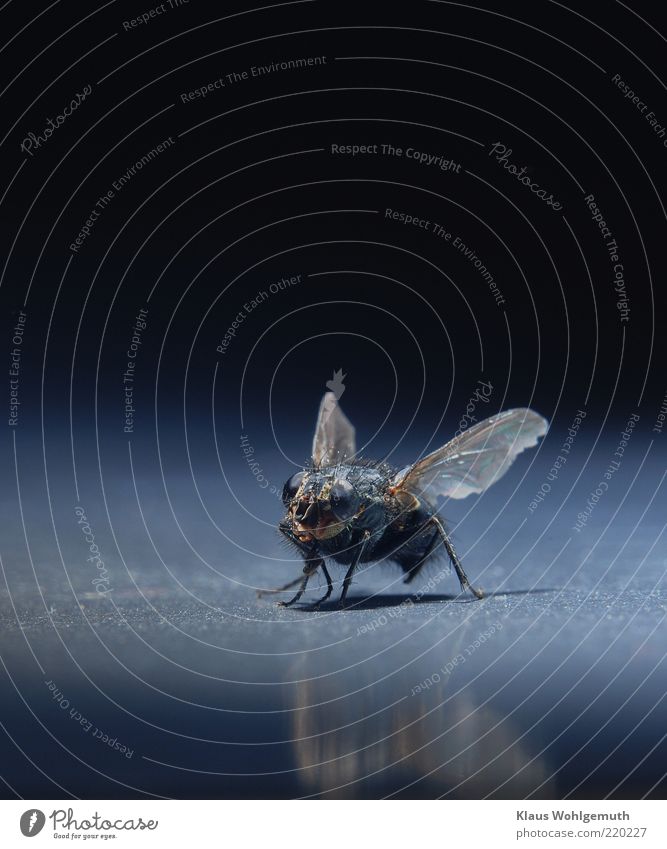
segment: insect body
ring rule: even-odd
[[[305,562],[302,575],[284,586],[268,592],[280,592],[298,586],[295,596],[282,605],[290,606],[300,599],[311,576],[321,569],[327,582],[327,593],[314,604],[315,609],[332,595],[333,585],[326,563],[327,558],[347,566],[339,604],[344,605],[353,574],[359,563],[375,561],[393,561],[403,568],[406,583],[410,583],[442,544],[456,572],[462,590],[469,589],[478,599],[483,597],[482,591],[471,586],[437,511],[437,497],[460,498],[483,491],[505,473],[517,455],[526,448],[534,446],[547,429],[547,420],[528,408],[508,410],[479,423],[414,464],[398,471],[382,463],[355,460],[355,430],[338,405],[335,394],[327,391],[321,402],[313,444],[311,467],[293,475],[285,484],[282,498],[288,512],[279,525],[280,532],[301,552]]]

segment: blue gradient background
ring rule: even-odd
[[[510,3],[501,14],[466,4],[415,3],[393,9],[349,3],[297,3],[253,13],[225,2],[214,15],[194,2],[130,34],[120,24],[137,9],[121,1],[86,17],[75,2],[50,10],[5,49],[12,75],[35,58],[2,98],[11,123],[2,180],[0,336],[8,358],[18,309],[29,315],[21,349],[20,416],[0,445],[0,777],[0,795],[31,798],[256,797],[665,798],[666,435],[654,429],[667,391],[660,287],[664,274],[664,149],[610,80],[618,72],[657,110],[665,89],[651,69],[664,65],[661,38],[621,4],[590,3],[584,12],[544,0],[529,7]],[[462,596],[444,561],[409,588],[431,587],[417,600],[405,591],[398,568],[382,564],[359,570],[351,591],[352,610],[281,609],[255,590],[284,584],[302,568],[277,534],[282,483],[308,459],[318,403],[335,369],[346,373],[342,407],[355,424],[364,455],[404,466],[452,438],[480,379],[494,386],[488,404],[477,403],[477,417],[529,405],[552,423],[545,439],[483,495],[441,507],[471,581],[486,590],[484,602]],[[267,76],[184,106],[178,95],[236,69],[301,55],[328,55],[322,68]],[[130,164],[171,134],[179,140],[119,192],[75,257],[68,247],[99,197]],[[432,233],[388,219],[387,208],[441,222],[483,258],[505,298],[501,308],[470,261]],[[593,192],[621,248],[631,308],[629,322],[621,322],[606,247],[583,199]],[[331,144],[388,143],[443,155],[462,163],[459,175],[397,157],[331,155]],[[20,140],[91,80],[94,93],[35,157],[21,161]],[[497,140],[564,204],[561,213],[545,206],[488,155]],[[136,314],[148,308],[134,383],[135,430],[125,433],[123,374]],[[224,355],[216,350],[239,309],[274,281],[300,275],[302,281],[250,310]],[[582,530],[573,527],[606,472],[632,416],[639,417],[620,464]],[[83,508],[103,556],[111,592],[100,596],[75,508]],[[578,410],[587,413],[556,479],[548,477]],[[2,11],[13,34],[43,9],[35,2]],[[127,758],[72,720],[70,709],[133,753]],[[660,32],[659,11],[642,2],[632,7]],[[240,448],[244,436],[262,475],[254,475]],[[546,481],[552,488],[532,513],[529,504]],[[53,699],[50,680],[69,705]]]

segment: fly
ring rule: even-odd
[[[281,592],[299,586],[293,598],[279,604],[288,607],[300,600],[311,577],[320,569],[327,581],[327,593],[311,606],[316,610],[333,593],[333,583],[326,564],[327,558],[347,567],[339,603],[343,608],[354,573],[360,563],[391,560],[402,568],[406,585],[413,581],[425,564],[436,556],[442,544],[456,572],[462,591],[468,590],[480,600],[484,592],[471,585],[435,506],[439,497],[459,499],[483,491],[500,478],[523,450],[534,447],[547,430],[547,420],[529,408],[507,410],[480,422],[425,457],[399,471],[383,463],[355,459],[356,450],[355,429],[340,408],[335,393],[327,392],[322,399],[313,441],[311,466],[293,475],[284,486],[282,497],[287,513],[279,525],[279,530],[304,558],[303,574],[286,585],[258,594]]]

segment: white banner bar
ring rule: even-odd
[[[64,801],[60,800],[18,801],[0,801],[0,846],[14,848],[68,842],[89,845],[185,847],[265,846],[271,849],[315,845],[320,849],[338,849],[368,844],[403,848],[407,845],[473,845],[492,849],[539,845],[590,846],[595,842],[612,847],[617,845],[662,849],[667,846],[667,805],[664,801],[574,802],[461,801],[218,801],[128,801],[116,800]]]

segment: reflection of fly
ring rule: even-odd
[[[283,606],[291,605],[300,599],[311,576],[320,568],[327,580],[327,593],[312,606],[317,607],[331,595],[333,587],[325,562],[327,557],[348,567],[343,583],[340,605],[344,605],[353,574],[359,563],[386,560],[399,564],[405,573],[405,583],[410,583],[442,543],[456,571],[462,590],[468,589],[479,599],[484,594],[470,585],[435,505],[438,497],[462,498],[472,493],[480,493],[503,475],[520,452],[537,444],[537,440],[547,432],[547,420],[528,408],[508,410],[478,423],[436,451],[398,472],[383,463],[355,460],[355,430],[339,407],[334,393],[328,391],[322,399],[313,443],[311,467],[292,476],[284,486],[283,500],[288,512],[278,528],[304,557],[303,575],[279,589],[265,592],[281,592],[298,585],[298,593]]]

